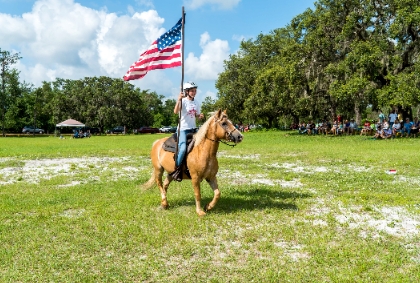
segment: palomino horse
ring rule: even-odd
[[[243,135],[239,132],[228,118],[226,112],[219,110],[205,122],[194,136],[195,143],[193,149],[188,154],[186,159],[190,177],[185,174],[185,170],[183,170],[183,179],[191,179],[194,191],[196,206],[196,211],[199,216],[206,215],[205,211],[208,211],[214,208],[220,196],[216,175],[218,171],[218,162],[216,156],[219,146],[219,140],[226,140],[235,144],[243,140]],[[169,185],[173,179],[170,174],[175,169],[174,153],[163,150],[162,145],[169,138],[164,138],[154,141],[151,152],[151,158],[154,169],[151,177],[149,181],[143,185],[144,190],[150,188],[156,183],[161,193],[161,205],[165,210],[169,207],[166,196]],[[207,181],[214,192],[214,196],[211,202],[205,206],[204,211],[201,206],[201,196],[200,185],[203,179]],[[162,178],[164,171],[168,172],[165,180],[162,184]]]

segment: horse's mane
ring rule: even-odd
[[[194,136],[195,142],[194,146],[197,146],[204,140],[209,127],[212,119],[213,119],[214,115],[212,115],[199,129],[197,133]]]

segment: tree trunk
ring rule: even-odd
[[[354,106],[355,120],[358,126],[359,125],[360,127],[362,119],[361,115],[360,106],[358,102],[356,101]]]

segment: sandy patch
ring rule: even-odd
[[[220,151],[218,152],[217,153],[217,157],[227,158],[234,159],[260,159],[260,154],[246,155],[231,155],[225,152],[221,151]]]
[[[219,170],[217,177],[221,179],[231,180],[232,184],[238,185],[249,184],[259,184],[271,186],[277,186],[293,188],[300,187],[304,185],[297,179],[289,181],[274,179],[270,179],[264,174],[260,174],[246,175],[238,171],[231,171],[226,169],[224,170]]]
[[[323,173],[332,172],[336,173],[355,172],[367,172],[372,169],[364,166],[347,165],[339,168],[323,166],[310,166],[306,165],[301,162],[292,163],[286,162],[281,164],[275,163],[264,165],[269,167],[283,169],[287,172],[300,173],[310,174],[319,173]]]
[[[24,182],[36,184],[43,180],[47,180],[59,176],[72,176],[74,177],[79,174],[83,174],[87,172],[98,172],[102,173],[107,171],[111,171],[120,178],[125,177],[134,178],[139,170],[139,168],[128,166],[122,167],[121,169],[113,168],[109,168],[113,165],[119,164],[130,161],[130,157],[124,157],[120,158],[112,157],[85,157],[83,158],[63,158],[49,159],[29,160],[19,161],[25,165],[14,167],[5,167],[0,169],[0,185],[6,185],[18,182]],[[74,179],[71,183],[60,185],[60,187],[77,185],[83,182]],[[101,179],[96,175],[91,177],[98,181]],[[3,159],[2,162],[13,160],[9,158],[8,160]]]
[[[412,214],[404,207],[374,207],[372,211],[364,211],[361,206],[344,207],[340,204],[337,212],[335,211],[327,205],[327,201],[322,199],[317,199],[317,203],[309,209],[308,213],[316,218],[312,222],[313,225],[327,226],[329,224],[323,220],[327,214],[332,214],[338,223],[347,225],[349,229],[360,229],[360,236],[365,238],[368,237],[376,238],[380,237],[380,233],[385,233],[393,236],[402,237],[412,237],[417,236],[420,232],[420,216]]]
[[[368,228],[378,232],[383,232],[393,236],[404,237],[417,236],[420,232],[420,217],[417,215],[412,215],[404,207],[388,207],[374,208],[374,211],[378,213],[379,216],[373,216],[367,212],[359,211],[356,209],[346,208],[340,207],[341,214],[336,215],[335,217],[338,222],[342,224],[348,224],[350,229],[354,229],[358,228],[362,229],[361,236],[365,237],[370,233],[364,229]],[[379,235],[374,233],[372,237],[378,237]]]

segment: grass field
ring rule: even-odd
[[[172,183],[168,191],[169,210],[159,210],[160,196],[157,188],[144,191],[138,186],[149,179],[151,171],[149,152],[153,141],[162,135],[99,136],[88,139],[60,139],[53,137],[0,138],[0,282],[420,282],[420,139],[375,140],[358,136],[331,137],[319,136],[299,136],[293,132],[267,132],[245,133],[244,142],[233,148],[221,144],[219,150],[219,180],[222,196],[216,208],[202,218],[196,215],[191,182]],[[211,200],[212,192],[208,184],[202,183],[203,204]],[[391,169],[397,170],[397,174],[388,174]]]

